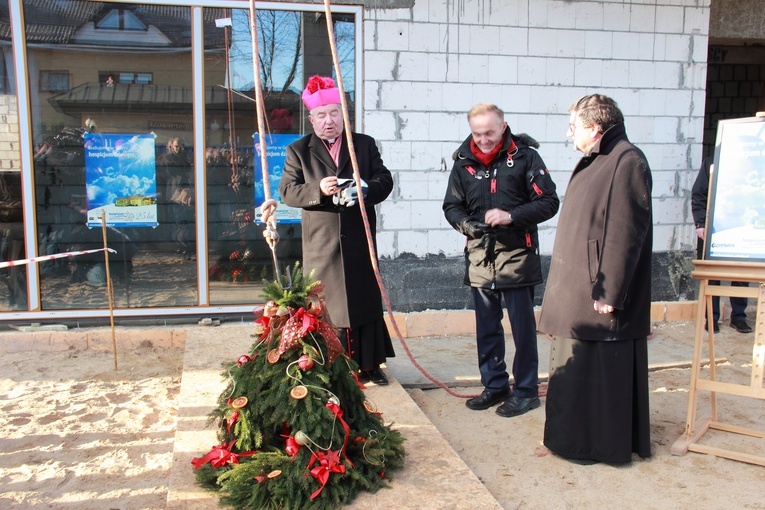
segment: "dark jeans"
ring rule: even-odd
[[[746,317],[746,313],[745,312],[748,302],[747,298],[730,297],[731,311],[731,321],[745,321]],[[712,298],[713,318],[715,323],[719,322],[720,318],[720,296],[713,296]],[[703,256],[703,240],[698,239],[697,244],[697,256],[700,260]],[[749,282],[731,282],[731,286],[742,287],[749,287]],[[716,280],[710,280],[708,285],[720,285],[720,281]]]
[[[509,388],[509,378],[505,361],[505,340],[504,331],[501,321],[503,315],[501,300],[504,296],[516,350],[512,365],[512,370],[514,381],[514,393],[519,397],[525,398],[538,396],[538,358],[536,325],[533,308],[533,286],[513,289],[495,290],[471,288],[475,309],[478,361],[482,385],[488,390],[494,392],[501,391]]]
[[[731,321],[743,321],[747,318],[745,312],[748,302],[747,298],[729,297],[731,305]],[[719,322],[720,316],[720,296],[713,296],[712,300],[713,310],[713,317],[715,322]],[[742,287],[747,287],[749,286],[748,282],[731,282],[731,286]],[[720,281],[711,281],[707,282],[711,285],[720,285]]]

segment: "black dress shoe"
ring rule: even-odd
[[[478,396],[466,401],[466,406],[472,410],[485,410],[499,403],[508,397],[511,393],[509,389],[501,391],[492,392],[484,388],[484,391]]]
[[[731,321],[730,325],[740,333],[750,333],[754,330],[743,320],[737,320],[735,321]]]
[[[389,384],[389,382],[383,371],[382,371],[379,366],[371,370],[364,370],[360,372],[358,378],[360,382],[365,383],[369,382],[374,383],[378,385],[385,385]]]
[[[496,414],[505,417],[514,417],[525,413],[533,409],[540,407],[541,403],[538,397],[532,397],[524,398],[513,395],[499,407],[496,410]]]
[[[713,325],[713,332],[715,333],[719,333],[720,331],[720,327],[718,322],[715,322]],[[707,331],[708,331],[708,324],[709,323],[705,322],[704,330]]]

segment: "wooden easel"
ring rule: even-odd
[[[698,444],[699,440],[707,430],[713,429],[765,439],[765,431],[724,423],[718,420],[716,393],[722,393],[765,400],[765,388],[762,383],[765,372],[765,263],[694,260],[695,270],[691,273],[700,283],[698,306],[688,410],[685,432],[675,441],[670,450],[673,455],[683,455],[689,451],[704,453],[749,463],[765,466],[765,456],[757,455]],[[707,317],[712,317],[712,296],[723,296],[753,298],[757,299],[751,376],[749,385],[735,384],[715,380],[715,363],[713,321],[708,322],[709,379],[700,379],[700,373],[703,342],[705,307]],[[700,420],[696,420],[698,391],[711,391],[711,416]],[[710,280],[753,282],[758,283],[758,287],[741,287],[709,285]]]

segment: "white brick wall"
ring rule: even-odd
[[[558,0],[466,0],[460,3],[443,0],[417,0],[411,9],[367,9],[364,30],[364,130],[377,139],[385,163],[395,176],[396,188],[391,197],[381,205],[378,239],[380,256],[395,257],[405,252],[421,256],[435,252],[457,257],[465,240],[444,221],[441,207],[454,150],[469,133],[465,113],[476,102],[494,102],[504,109],[513,132],[526,132],[540,142],[540,153],[551,171],[561,197],[579,155],[565,137],[570,103],[586,93],[601,92],[616,99],[625,115],[628,135],[647,154],[654,178],[655,251],[695,247],[689,209],[690,188],[700,165],[706,76],[706,56],[710,0],[658,0],[642,3],[602,0],[569,2]],[[541,253],[551,254],[557,217],[540,226]]]
[[[16,99],[14,95],[0,95],[0,118],[2,125],[0,131],[0,170],[5,171],[12,170],[19,171],[21,167],[19,154],[20,148],[19,140],[18,117],[18,112]]]

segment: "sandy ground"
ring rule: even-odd
[[[167,484],[172,457],[183,354],[181,349],[146,349],[118,353],[118,370],[114,371],[113,353],[106,351],[81,351],[4,353],[0,360],[0,508],[104,510],[117,509],[163,509],[167,498]]]
[[[145,348],[119,354],[119,371],[114,371],[111,351],[81,351],[5,353],[0,358],[0,509],[165,509],[173,447],[183,353],[180,349]],[[650,373],[653,458],[618,467],[604,465],[580,466],[553,456],[542,445],[544,408],[513,419],[500,418],[491,410],[477,412],[466,409],[464,402],[440,389],[409,389],[409,393],[504,509],[595,508],[638,508],[765,509],[765,467],[690,452],[683,456],[670,455],[670,447],[683,431],[687,409],[690,372],[688,367],[659,370]],[[728,332],[722,336],[735,344],[717,354],[727,359],[717,368],[719,379],[748,384],[752,357],[752,336]],[[765,401],[722,395],[718,397],[719,414],[734,423],[762,429],[765,422]],[[709,431],[702,442],[765,455],[765,440]],[[702,403],[702,415],[707,406],[708,397]],[[467,393],[477,388],[459,388]]]

